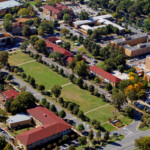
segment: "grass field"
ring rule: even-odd
[[[108,123],[104,123],[103,125],[100,125],[106,129],[104,130],[110,131],[114,131],[118,129],[114,126]]]
[[[88,56],[92,58],[94,58],[94,56],[90,53],[83,47],[82,47],[78,49],[78,51],[84,53]]]
[[[29,1],[29,2],[31,5],[35,6],[36,2],[34,1]]]
[[[11,53],[9,55],[9,61],[8,62],[13,66],[15,66],[29,61],[34,60],[32,58],[27,56],[26,54],[22,53],[22,51],[19,51]]]
[[[121,118],[121,114],[119,113],[115,113],[115,110],[113,106],[108,104],[104,102],[98,97],[96,97],[92,95],[88,91],[81,89],[76,85],[72,84],[65,86],[62,88],[62,92],[61,96],[64,97],[65,100],[74,102],[80,105],[81,110],[83,110],[90,119],[95,119],[101,122],[102,123],[104,123],[103,126],[104,127],[110,131],[116,130],[114,129],[116,128],[107,123],[108,119],[109,118],[113,119],[114,116],[120,116],[120,119],[124,122],[122,123],[128,124],[132,122],[130,121],[133,121],[126,117]],[[24,71],[27,75],[30,75],[35,78],[35,79],[38,84],[42,84],[45,85],[46,90],[50,90],[51,89],[53,85],[64,85],[71,82],[66,78],[65,78],[53,71],[51,69],[44,65],[37,62],[30,62],[32,63],[27,63],[20,66]],[[15,53],[17,54],[10,55],[9,59],[9,63],[12,65],[16,65],[27,62],[32,60],[34,60],[27,55],[20,52]],[[95,110],[92,110],[96,108],[99,108]]]
[[[91,93],[85,90],[80,89],[79,87],[73,84],[68,86],[63,87],[62,94],[60,95],[66,99],[66,100],[74,102],[80,105],[82,110],[85,112],[86,112],[93,109],[101,106],[107,104],[101,100],[101,99],[94,96],[90,94]]]
[[[20,66],[22,69],[23,67],[24,73],[25,71],[27,75],[32,75],[30,76],[34,77],[38,84],[46,85],[45,86],[46,90],[50,90],[54,85],[62,85],[66,84],[70,82],[68,79],[63,77],[50,69],[46,66],[37,62],[33,62],[31,63],[25,64]]]

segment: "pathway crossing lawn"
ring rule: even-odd
[[[73,84],[63,87],[62,93],[61,96],[65,98],[65,100],[71,101],[76,103],[80,105],[81,110],[83,110],[85,112],[89,111],[96,108],[106,104],[106,103],[101,100],[101,99],[90,94],[91,93],[87,91],[79,88],[79,87]],[[92,116],[91,118],[93,118]]]
[[[114,116],[115,109],[114,108],[112,105],[108,105],[106,106],[105,106],[92,112],[86,114],[86,116],[89,116],[87,117],[95,119],[101,122],[102,123],[107,122],[110,117],[112,119]],[[120,116],[120,113],[116,113],[115,116]]]
[[[112,125],[108,123],[104,123],[103,125],[100,125],[106,129],[104,130],[110,131],[114,131],[118,129],[116,128]]]
[[[9,55],[9,61],[7,61],[11,64],[9,65],[15,66],[29,61],[34,60],[34,59],[25,54],[20,51],[15,51],[17,52],[11,53]]]
[[[67,78],[65,78],[53,71],[51,69],[44,65],[37,62],[31,62],[33,63],[28,63],[20,66],[22,69],[23,67],[23,69],[26,74],[32,76],[30,77],[34,77],[38,84],[46,85],[45,86],[46,90],[50,90],[54,85],[62,85],[66,84],[70,82]]]

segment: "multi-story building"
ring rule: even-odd
[[[67,6],[57,3],[56,2],[55,6],[45,5],[43,7],[43,13],[49,17],[55,19],[62,19],[63,15],[63,10],[68,10],[68,12],[72,17],[73,13],[72,9],[69,9]]]
[[[32,117],[34,121],[40,125],[40,126],[36,128],[25,132],[17,136],[16,135],[17,141],[17,142],[19,145],[21,144],[24,150],[30,150],[43,144],[53,140],[67,134],[71,132],[71,126],[62,119],[58,117],[53,113],[51,112],[46,108],[41,106],[37,106],[37,107],[30,109],[27,110],[27,111]]]
[[[105,81],[111,83],[113,87],[114,86],[115,86],[122,80],[120,79],[108,72],[107,72],[100,68],[94,65],[89,67],[90,72],[96,76],[97,76],[104,79]]]
[[[127,56],[132,57],[133,57],[145,54],[150,53],[150,44],[149,40],[148,35],[147,33],[141,33],[143,34],[138,34],[128,37],[124,37],[120,39],[118,39],[111,41],[111,43],[117,45],[115,46],[120,46],[124,47],[125,53]]]
[[[0,31],[0,47],[11,44],[11,40],[13,37],[11,34],[6,32]]]
[[[19,7],[24,6],[22,4],[14,0],[0,0],[0,12],[3,12],[1,11],[6,12],[15,7]]]

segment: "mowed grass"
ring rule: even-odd
[[[9,61],[7,61],[11,64],[9,65],[16,66],[23,63],[33,60],[33,59],[25,54],[21,51],[15,51],[17,52],[10,53],[9,56]]]
[[[90,94],[91,93],[87,91],[79,88],[77,85],[72,84],[64,87],[63,88],[61,96],[65,98],[65,99],[69,101],[74,102],[80,105],[81,110],[83,110],[85,112],[89,111],[96,108],[106,104],[106,103],[101,100],[101,99]]]
[[[91,118],[96,119],[102,123],[107,122],[109,118],[113,119],[115,115],[116,116],[120,116],[120,113],[116,112],[115,114],[115,108],[111,105],[107,105],[94,111],[86,114],[89,118]]]
[[[35,6],[36,2],[34,1],[29,1],[29,2],[31,5]]]
[[[110,131],[114,131],[118,129],[114,126],[108,123],[104,123],[103,125],[100,125],[106,129],[104,130]]]
[[[49,90],[55,85],[61,85],[59,86],[66,84],[70,82],[67,78],[65,78],[53,71],[51,69],[44,65],[37,62],[31,62],[33,63],[28,63],[20,66],[22,69],[23,67],[24,72],[28,75],[30,75],[30,76],[35,78],[36,82],[39,84],[45,85],[45,89],[48,90]]]

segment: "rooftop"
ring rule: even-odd
[[[50,111],[46,108],[41,106],[37,106],[37,107],[30,109],[27,110],[27,112],[42,123],[45,124],[41,126],[32,130],[28,131],[25,132],[15,137],[18,139],[25,145],[29,145],[36,142],[41,140],[42,139],[49,137],[63,131],[71,128],[71,126],[62,119],[57,116],[52,112]]]
[[[126,48],[131,51],[134,51],[142,48],[149,47],[150,47],[150,42],[146,43],[142,43],[134,46],[127,45],[124,45],[124,48]]]
[[[1,39],[9,37],[13,37],[11,34],[6,32],[0,31],[0,39]]]
[[[13,0],[8,0],[10,1],[6,1],[0,2],[0,10],[1,10],[14,7],[18,6],[22,6],[22,4],[18,2]]]
[[[29,120],[32,118],[31,116],[26,114],[21,113],[19,114],[18,114],[9,118],[8,120],[7,118],[7,122],[11,123],[9,124],[16,123]]]
[[[91,71],[97,74],[98,74],[108,80],[114,83],[118,83],[122,80],[118,78],[111,74],[112,73],[107,72],[100,68],[94,65],[92,66],[90,66],[89,70],[90,68],[90,72]]]
[[[13,98],[14,100],[17,96],[18,95],[20,94],[13,89],[9,89],[11,90],[4,91],[3,94],[7,100],[8,99]]]
[[[51,51],[56,51],[62,53],[65,57],[72,56],[74,55],[69,51],[55,44],[50,41],[46,41],[46,46],[47,48],[51,48],[53,50]]]

